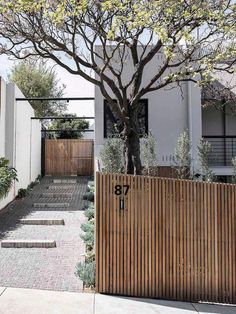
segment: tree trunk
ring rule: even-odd
[[[123,136],[124,134],[125,154],[125,172],[128,174],[133,174],[137,175],[141,174],[142,167],[141,163],[140,152],[140,137],[137,131],[136,132],[137,128],[135,127],[136,121],[132,121],[134,122],[125,125]]]

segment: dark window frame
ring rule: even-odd
[[[144,102],[145,110],[145,132],[144,134],[140,134],[140,137],[143,137],[144,135],[149,133],[149,105],[148,100],[146,97],[145,99],[141,99],[142,102]],[[103,137],[105,138],[109,137],[107,135],[107,119],[106,121],[107,108],[111,111],[110,107],[107,106],[107,101],[108,100],[104,99],[103,106],[103,121],[104,119],[103,128]]]

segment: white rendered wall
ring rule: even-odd
[[[40,124],[38,120],[31,120],[31,162],[30,166],[31,172],[30,182],[35,181],[35,180],[40,173],[41,175],[41,122]]]
[[[6,86],[5,81],[0,78],[0,157],[6,156],[5,155],[5,131],[6,109],[6,104],[5,100],[6,96]]]
[[[15,167],[17,170],[19,180],[16,184],[16,191],[21,188],[25,188],[29,184],[30,180],[30,173],[31,151],[31,118],[34,113],[33,109],[29,106],[27,102],[16,102],[16,130],[15,153]],[[18,90],[15,90],[15,96],[17,97],[21,96]]]
[[[201,171],[198,159],[198,151],[197,147],[202,136],[202,118],[201,95],[201,89],[191,82],[187,82],[187,95],[185,99],[188,107],[188,127],[191,144],[191,148],[192,168],[192,173],[198,173]]]
[[[201,137],[201,93],[199,88],[193,83],[184,83],[180,86],[183,88],[176,87],[172,89],[169,87],[147,94],[143,98],[148,99],[148,118],[149,130],[153,133],[157,140],[158,146],[158,163],[162,166],[169,166],[173,164],[173,156],[178,136],[184,129],[191,128],[191,139],[193,146],[192,157],[197,159],[196,152],[197,143]],[[95,161],[100,159],[100,150],[103,145],[105,140],[103,135],[104,131],[104,118],[103,105],[104,99],[97,85],[95,88]],[[159,53],[147,67],[144,73],[142,85],[146,84],[155,74],[163,56]],[[127,61],[125,67],[124,80],[132,75],[133,71],[132,63]],[[197,171],[197,161],[194,162],[194,170]],[[97,47],[98,52],[101,47]]]
[[[20,102],[16,102],[14,98],[20,97],[24,97],[18,88],[13,84],[7,84],[6,89],[6,97],[2,99],[6,106],[5,123],[5,153],[4,157],[10,160],[10,166],[14,167],[17,170],[18,182],[16,181],[12,189],[6,198],[0,201],[0,210],[15,198],[20,188],[27,188],[30,182],[34,181],[41,172],[41,124],[36,120],[31,119],[34,115],[34,110],[27,101]]]
[[[0,79],[0,126],[0,157],[4,157],[6,156],[5,151],[5,146],[7,141],[6,124],[6,85],[5,81],[1,78]],[[0,209],[6,206],[14,197],[14,187],[13,187],[6,197],[6,198],[0,201]]]

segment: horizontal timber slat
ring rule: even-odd
[[[96,292],[130,296],[168,299],[184,301],[203,301],[227,303],[236,303],[236,185],[227,184],[198,182],[194,181],[115,174],[96,173]]]
[[[92,175],[94,167],[94,144],[93,140],[79,139],[45,139],[45,175],[61,176],[66,175]]]

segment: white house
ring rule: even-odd
[[[192,145],[192,170],[196,173],[200,172],[200,170],[197,153],[197,146],[199,141],[202,136],[206,136],[212,144],[214,151],[216,150],[215,140],[213,136],[217,136],[221,142],[224,141],[223,136],[227,135],[231,136],[224,147],[221,145],[220,149],[224,151],[217,151],[213,154],[224,154],[228,147],[228,142],[235,146],[227,158],[227,163],[218,158],[218,164],[214,163],[215,158],[210,158],[211,165],[214,166],[214,170],[217,175],[231,175],[233,170],[230,164],[233,155],[236,155],[236,139],[232,138],[236,135],[236,116],[226,116],[226,126],[224,131],[222,124],[223,123],[222,112],[213,106],[208,106],[203,108],[202,91],[194,82],[185,82],[181,84],[181,88],[177,87],[171,89],[167,88],[152,92],[148,94],[144,97],[145,109],[143,114],[145,117],[145,126],[148,133],[150,130],[157,140],[158,146],[158,162],[161,167],[171,167],[173,164],[173,157],[175,148],[179,134],[185,129],[189,129],[190,138]],[[100,156],[100,151],[106,139],[108,132],[112,131],[108,129],[114,122],[115,117],[111,118],[111,112],[107,113],[105,101],[100,91],[99,87],[95,86],[95,160],[101,163]],[[153,60],[148,66],[144,73],[142,84],[148,83],[157,70],[158,65],[162,62],[163,54],[158,53]],[[128,57],[124,69],[123,79],[129,78],[133,72],[133,66]],[[97,53],[100,53],[101,46],[97,46]],[[102,61],[97,59],[98,63]]]
[[[36,120],[32,120],[31,117],[34,117],[34,111],[30,104],[26,101],[17,102],[16,98],[24,97],[16,85],[11,83],[8,84],[0,77],[0,157],[4,157],[9,160],[9,164],[17,170],[18,180],[14,184],[10,192],[5,199],[0,201],[0,209],[1,209],[14,199],[20,188],[25,188],[41,174],[41,123]]]
[[[221,180],[225,180],[224,176],[228,176],[232,174],[233,170],[231,161],[236,155],[236,80],[236,76],[221,72],[215,74],[217,81],[211,84],[210,83],[210,88],[204,88],[202,92],[202,136],[207,139],[207,141],[211,143],[213,151],[210,157],[209,163],[212,167],[215,174],[219,176],[223,176]],[[223,107],[222,104],[226,104]]]

